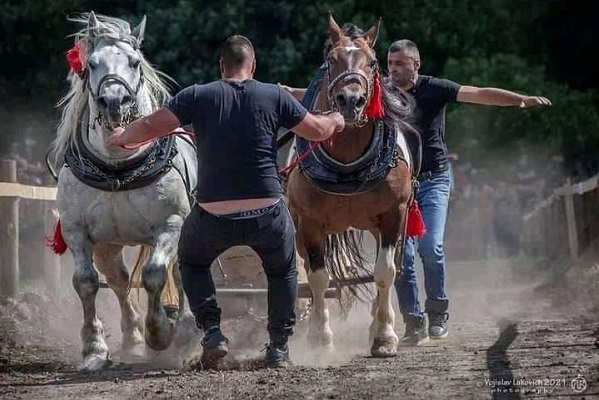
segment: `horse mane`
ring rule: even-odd
[[[390,79],[381,79],[382,92],[383,98],[383,104],[385,111],[385,115],[383,119],[384,124],[391,128],[397,125],[403,130],[416,130],[410,123],[415,106],[415,100],[406,92],[404,90],[393,85]]]
[[[92,52],[95,44],[100,39],[105,39],[117,42],[127,42],[133,45],[140,57],[141,78],[143,81],[142,90],[145,89],[150,97],[152,103],[160,107],[171,97],[167,81],[174,82],[172,78],[156,69],[147,61],[139,47],[136,38],[131,35],[131,29],[129,23],[117,18],[95,14],[98,24],[92,27],[88,26],[90,13],[83,13],[67,19],[85,27],[70,36],[75,37],[75,43],[79,43],[83,52],[83,65],[87,66],[87,59]],[[67,149],[74,141],[78,125],[88,104],[88,84],[87,77],[80,78],[70,69],[67,76],[70,88],[66,95],[58,101],[57,107],[62,108],[60,121],[57,128],[57,134],[51,146],[51,161],[55,167],[60,167],[64,161],[64,155]]]

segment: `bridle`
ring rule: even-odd
[[[135,90],[132,89],[128,82],[118,75],[116,74],[106,74],[99,82],[96,92],[92,90],[88,78],[88,87],[92,98],[96,103],[98,98],[97,93],[99,93],[105,83],[114,82],[122,85],[126,90],[131,99],[132,103],[125,115],[121,118],[121,126],[125,126],[127,125],[139,117],[139,112],[138,105],[136,100],[138,92],[142,84],[143,79],[141,75]],[[103,113],[98,109],[98,116],[93,120],[102,126],[108,129],[112,129]]]
[[[102,77],[99,82],[95,92],[91,86],[89,76],[89,72],[86,68],[86,73],[83,79],[87,80],[87,86],[93,100],[97,103],[98,95],[105,84],[110,83],[117,83],[123,86],[126,90],[131,99],[132,103],[127,112],[121,119],[121,126],[125,126],[140,117],[137,101],[135,100],[144,80],[142,70],[140,67],[140,77],[134,90],[129,83],[118,74],[108,74]],[[98,114],[93,123],[98,123],[102,126],[108,129],[112,129],[103,113],[98,110]],[[139,48],[135,40],[123,40],[130,44],[136,52]]]
[[[331,63],[330,59],[327,59],[326,64],[328,85],[327,86],[327,100],[330,111],[338,111],[334,98],[334,90],[338,83],[346,79],[351,76],[357,76],[358,78],[366,83],[366,105],[371,100],[373,89],[373,85],[372,78],[370,80],[367,75],[362,70],[351,68],[343,72],[331,80]],[[352,123],[357,127],[362,127],[367,123],[369,119],[365,114],[363,109],[358,120],[358,121]],[[379,68],[377,60],[373,60],[370,65],[372,72],[372,77],[378,71]]]

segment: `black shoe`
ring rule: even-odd
[[[425,324],[425,319],[423,316],[419,317],[418,316],[404,315],[404,321],[406,325],[404,336],[400,339],[399,346],[408,346],[413,347],[418,346],[428,341],[428,336]]]
[[[210,367],[214,365],[228,354],[228,346],[229,340],[224,336],[219,328],[215,327],[208,330],[201,342],[203,349],[200,361],[201,361],[204,367]]]
[[[289,354],[289,348],[287,344],[278,344],[272,342],[266,346],[267,349],[265,361],[268,368],[286,368],[292,366]]]
[[[429,320],[429,328],[428,332],[431,339],[441,339],[447,337],[448,333],[447,324],[449,317],[449,313],[436,313],[428,312]]]

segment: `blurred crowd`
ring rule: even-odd
[[[476,169],[470,162],[463,160],[456,154],[450,154],[450,160],[453,180],[447,231],[448,242],[447,247],[449,255],[456,259],[511,257],[519,255],[523,216],[533,211],[535,207],[554,193],[555,189],[569,183],[575,183],[589,178],[599,173],[599,158],[593,162],[579,162],[574,169],[566,167],[563,157],[556,155],[535,163],[528,153],[522,151],[515,162],[511,164],[503,162],[494,170],[486,170]]]
[[[51,186],[55,185],[55,181],[50,174],[45,164],[39,161],[32,161],[17,154],[11,154],[4,159],[11,159],[16,161],[17,167],[17,181],[22,184],[44,186]]]

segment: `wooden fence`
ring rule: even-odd
[[[0,296],[16,298],[19,292],[20,276],[19,260],[20,234],[20,224],[25,219],[31,221],[37,220],[42,227],[31,244],[41,250],[31,252],[30,256],[36,260],[37,268],[36,274],[43,279],[50,293],[57,294],[60,289],[61,266],[59,257],[44,246],[44,236],[41,231],[50,234],[58,217],[55,207],[56,189],[50,187],[28,186],[17,183],[17,173],[16,162],[12,160],[2,160],[0,166]],[[27,202],[26,213],[20,216],[19,211],[23,202]]]
[[[599,175],[583,182],[564,185],[526,214],[518,222],[520,233],[520,248],[527,255],[555,260],[566,257],[577,258],[594,241],[599,237]],[[43,226],[43,235],[37,235],[31,243],[36,248],[41,247],[38,274],[52,293],[57,293],[60,289],[61,271],[61,259],[44,246],[44,235],[51,235],[58,216],[55,207],[56,189],[51,187],[28,186],[17,183],[16,163],[11,160],[2,160],[0,167],[0,296],[16,297],[19,292],[19,252],[20,240],[19,225],[22,219],[33,219]],[[448,227],[458,232],[461,241],[449,239],[447,243],[449,258],[461,260],[486,258],[485,247],[481,239],[485,234],[487,210],[479,201],[473,204],[467,203],[462,207],[477,210],[473,213],[461,213],[456,209],[450,212],[450,219],[456,220]],[[19,205],[21,201],[36,204],[27,208],[26,215],[19,217]],[[471,218],[462,218],[462,215],[471,215]]]
[[[555,190],[553,194],[539,204],[530,212],[523,216],[521,239],[523,250],[527,255],[555,260],[568,256],[576,260],[593,242],[599,238],[599,175],[585,181],[573,184],[569,183]]]

